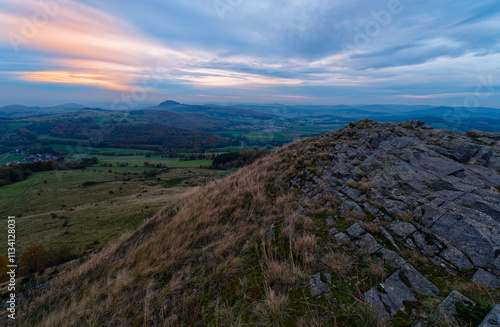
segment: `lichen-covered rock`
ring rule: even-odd
[[[362,235],[359,239],[354,242],[356,248],[361,252],[367,254],[371,254],[375,252],[381,248],[381,247],[375,239],[371,234],[367,233],[367,234]]]
[[[317,273],[317,274],[310,276],[308,281],[309,289],[310,287],[311,296],[317,296],[321,294],[326,292],[330,292],[330,289],[327,283],[323,282],[321,279],[321,273]],[[330,275],[330,279],[331,281],[331,277]]]
[[[446,249],[443,250],[440,254],[441,257],[452,264],[455,267],[459,270],[464,270],[471,269],[474,267],[471,263],[463,253],[454,247],[450,245],[447,245]]]
[[[500,288],[500,278],[480,268],[476,272],[471,279],[474,282],[486,284],[493,288]]]
[[[397,220],[399,221],[395,221],[388,225],[388,228],[392,230],[395,234],[401,237],[405,238],[411,234],[416,231],[416,230],[415,226],[410,223]]]
[[[401,267],[401,272],[403,272],[405,276],[408,280],[411,286],[412,290],[419,294],[426,295],[439,295],[439,288],[431,282],[411,265],[407,263]]]
[[[446,316],[450,318],[452,318],[457,314],[456,307],[456,302],[460,302],[466,305],[473,305],[471,306],[477,305],[473,301],[456,291],[452,291],[446,298],[438,307],[439,310]]]
[[[360,235],[365,232],[363,228],[357,223],[355,223],[346,230],[349,235],[354,238],[359,236]]]
[[[478,327],[496,327],[500,326],[500,304],[494,307],[488,314],[482,322]]]
[[[393,268],[401,268],[406,262],[403,258],[393,251],[389,250],[385,248],[381,248],[380,250],[375,253],[374,252],[376,262],[385,265],[387,265]]]
[[[336,240],[338,245],[342,246],[347,244],[351,241],[350,237],[346,234],[341,232],[334,235],[334,236]]]
[[[404,301],[415,301],[417,300],[414,293],[409,289],[401,279],[401,278],[397,272],[393,274],[382,283],[379,285],[384,289],[384,293],[381,293],[380,296],[382,301],[389,309],[389,313],[392,317],[400,310],[404,310],[405,308]]]

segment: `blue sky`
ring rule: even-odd
[[[170,99],[186,103],[275,103],[298,104],[359,104],[378,103],[485,106],[500,107],[500,5],[499,1],[355,0],[350,1],[326,0],[309,1],[301,0],[150,0],[144,1],[0,0],[0,29],[5,32],[0,36],[0,104],[50,105],[71,102],[126,109]]]

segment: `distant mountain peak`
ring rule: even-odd
[[[172,100],[168,100],[164,102],[162,102],[159,106],[165,107],[163,106],[169,106],[180,105],[180,103]]]

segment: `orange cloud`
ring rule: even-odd
[[[50,15],[46,13],[47,21],[38,22],[33,18],[35,14],[44,12],[39,6],[39,2],[34,0],[17,1],[5,0],[18,9],[0,15],[0,29],[5,33],[0,33],[0,43],[10,44],[14,38],[20,49],[31,49],[40,50],[53,56],[46,64],[57,68],[45,71],[22,72],[16,75],[21,79],[36,82],[45,82],[82,85],[88,85],[117,90],[131,89],[129,85],[137,84],[145,77],[150,77],[195,85],[199,87],[257,87],[271,85],[295,85],[303,82],[296,79],[290,79],[218,69],[193,68],[218,58],[217,54],[200,51],[181,52],[173,49],[139,32],[136,27],[121,19],[76,1],[66,0]],[[234,57],[227,60],[241,63],[243,58]],[[32,28],[26,28],[30,23]]]
[[[53,71],[44,71],[40,72],[22,72],[18,73],[21,79],[29,81],[40,82],[44,82],[65,84],[88,85],[96,86],[116,90],[128,91],[132,87],[121,83],[119,78],[112,78],[108,75],[102,75],[85,72],[54,71]]]

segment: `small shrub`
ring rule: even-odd
[[[48,265],[51,266],[56,266],[61,264],[72,260],[76,258],[77,257],[73,254],[72,254],[69,248],[65,246],[59,246],[58,248],[52,249],[48,252]]]

